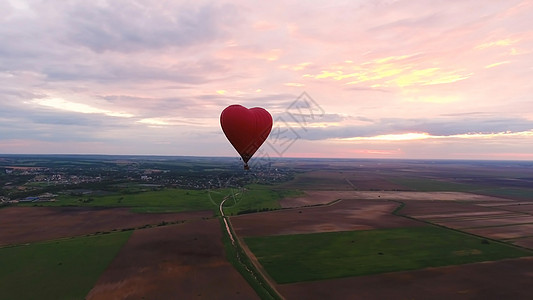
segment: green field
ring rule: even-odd
[[[439,180],[423,178],[416,178],[398,177],[393,178],[388,178],[388,180],[392,182],[406,187],[415,191],[427,192],[438,191],[468,192],[480,189],[479,187],[471,185],[457,183]]]
[[[293,180],[280,184],[280,186],[288,189],[311,190],[351,190],[354,188],[347,183],[345,179],[342,175],[335,172],[329,176],[318,175],[313,173],[306,173],[298,173]]]
[[[402,185],[412,190],[425,192],[438,191],[469,192],[473,192],[498,197],[508,197],[518,199],[528,200],[532,198],[533,194],[533,190],[526,188],[500,187],[490,187],[457,183],[439,180],[424,178],[413,178],[395,177],[389,179],[391,182]]]
[[[223,199],[228,198],[224,205],[224,211],[226,215],[233,215],[278,209],[281,208],[278,201],[286,197],[293,197],[301,195],[301,191],[293,190],[277,189],[277,188],[269,185],[251,184],[242,189],[232,188],[212,190],[209,191],[209,196],[212,202],[218,206]]]
[[[371,230],[292,235],[244,238],[246,243],[270,275],[279,283],[286,283],[365,275],[442,266],[520,257],[533,255],[533,252],[457,232],[434,226]]]
[[[132,231],[93,236],[74,238],[21,245],[12,247],[0,248],[0,299],[83,299],[94,285],[100,275],[117,254],[122,246],[128,239]]]
[[[225,197],[229,197],[224,206],[225,213],[230,215],[276,209],[280,208],[278,201],[284,197],[297,196],[300,192],[292,190],[278,190],[269,185],[252,184],[243,188],[230,188],[210,190],[161,189],[162,190],[127,193],[116,193],[105,195],[82,195],[78,196],[68,195],[60,195],[55,202],[39,202],[19,203],[20,206],[72,206],[95,207],[130,207],[132,211],[143,213],[153,213],[176,212],[206,210],[213,210],[215,214],[219,214],[219,204]]]
[[[162,190],[141,192],[137,193],[112,194],[103,196],[89,195],[78,196],[64,195],[59,196],[56,202],[43,202],[22,204],[28,206],[38,205],[47,206],[69,206],[130,207],[136,212],[176,212],[215,209],[214,205],[210,202],[206,190],[166,189]]]
[[[224,211],[226,215],[232,215],[262,211],[279,209],[280,205],[278,201],[285,197],[290,197],[300,195],[300,192],[293,190],[278,190],[268,185],[251,184],[242,189],[223,189],[210,191],[210,196],[217,205],[226,197],[228,198],[224,205]]]
[[[485,194],[497,197],[508,197],[514,199],[526,200],[530,200],[533,199],[533,189],[517,188],[495,188],[491,189],[484,189],[479,191],[479,193],[484,194]]]

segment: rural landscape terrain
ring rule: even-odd
[[[531,299],[533,286],[533,162],[522,161],[384,160],[358,159],[304,159],[278,158],[252,164],[249,171],[242,170],[242,162],[235,158],[197,157],[62,155],[0,155],[0,299]]]

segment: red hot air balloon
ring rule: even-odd
[[[273,121],[269,112],[262,108],[256,107],[249,109],[239,105],[230,105],[222,111],[220,118],[221,127],[227,138],[242,158],[245,164],[244,169],[249,170],[248,162],[253,155],[264,142],[267,138],[271,130]]]

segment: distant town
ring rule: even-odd
[[[137,183],[141,187],[153,189],[170,187],[194,190],[209,189],[227,187],[240,187],[250,183],[272,184],[286,181],[292,178],[294,174],[292,170],[273,168],[268,164],[257,164],[251,171],[245,172],[239,161],[233,158],[146,157],[145,160],[141,157],[89,156],[70,156],[66,158],[59,156],[13,156],[0,157],[0,205],[6,205],[24,202],[44,202],[57,201],[57,196],[62,193],[77,194],[85,194],[98,193],[102,191],[115,191],[125,184]]]

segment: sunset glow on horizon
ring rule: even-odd
[[[407,158],[440,159],[502,159],[533,160],[533,20],[533,2],[528,0],[492,1],[339,1],[214,2],[208,1],[100,1],[96,2],[72,1],[8,0],[0,3],[0,78],[4,84],[0,87],[0,153],[49,153],[237,156],[221,131],[219,120],[221,110],[232,104],[265,108],[273,115],[274,130],[260,152],[271,157]]]
[[[381,135],[366,137],[359,137],[345,138],[339,139],[345,141],[375,140],[386,141],[405,141],[412,140],[433,139],[456,138],[467,139],[480,138],[484,138],[488,139],[498,137],[510,137],[514,136],[533,137],[533,130],[528,131],[520,132],[510,132],[488,133],[475,133],[459,134],[444,136],[439,136],[431,135],[425,132],[421,133],[409,133],[393,134]]]

